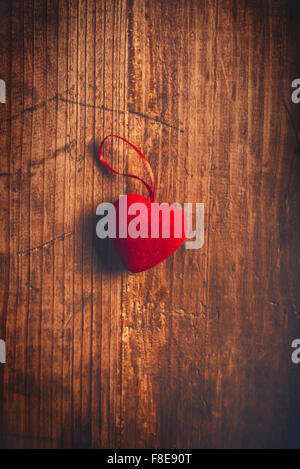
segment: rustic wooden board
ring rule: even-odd
[[[291,80],[300,77],[299,49],[300,11],[295,0],[94,0],[0,0],[0,72],[7,85],[7,104],[0,106],[1,175],[0,206],[1,307],[0,338],[7,340],[7,364],[1,365],[1,446],[17,448],[102,447],[138,448],[283,447],[300,446],[300,368],[291,363],[291,341],[300,337],[299,288],[299,156],[291,121],[299,122],[300,105],[291,104]],[[114,201],[120,193],[135,191],[144,194],[141,184],[110,175],[101,169],[96,158],[99,141],[110,132],[124,136],[141,148],[155,171],[158,201],[205,202],[205,245],[195,252],[182,248],[166,262],[145,273],[134,275],[123,271],[108,244],[99,242],[95,236],[96,206],[103,201]],[[107,143],[104,154],[116,168],[143,175],[143,167],[134,153],[119,142]]]

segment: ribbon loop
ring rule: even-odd
[[[155,183],[154,175],[150,165],[146,158],[138,148],[124,138],[116,135],[110,134],[104,138],[100,144],[99,151],[99,159],[104,165],[108,170],[117,175],[120,175],[124,177],[128,177],[136,179],[142,182],[146,187],[150,197],[150,201],[154,203]],[[105,160],[103,154],[103,148],[104,142],[110,137],[114,137],[119,139],[130,145],[138,154],[142,160],[143,164],[144,164],[149,175],[151,180],[152,186],[151,186],[145,181],[139,177],[131,174],[125,173],[121,173],[111,168]]]

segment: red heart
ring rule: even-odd
[[[159,230],[157,238],[151,237],[151,209],[152,203],[143,196],[135,194],[129,194],[127,197],[127,211],[133,203],[141,203],[147,208],[148,224],[148,238],[139,237],[135,238],[130,237],[127,230],[127,237],[122,239],[119,235],[119,219],[127,220],[127,229],[131,221],[137,215],[129,215],[122,207],[120,208],[119,200],[115,202],[116,216],[117,237],[111,239],[112,243],[122,262],[127,269],[135,273],[144,271],[153,267],[163,261],[171,255],[178,249],[185,239],[185,226],[186,220],[183,211],[178,207],[171,207],[175,214],[181,217],[182,225],[182,233],[181,237],[174,237],[174,217],[170,216],[170,233],[169,237],[162,237],[162,216],[159,217]],[[144,218],[141,213],[141,217]]]

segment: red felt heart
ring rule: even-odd
[[[122,262],[127,269],[135,273],[144,271],[153,267],[163,261],[171,255],[178,249],[185,239],[185,228],[186,220],[183,211],[178,207],[171,206],[171,215],[164,220],[162,214],[157,218],[151,210],[151,206],[154,204],[141,195],[133,194],[127,195],[127,211],[117,200],[115,204],[116,212],[116,231],[117,237],[111,239],[112,243]],[[140,220],[146,222],[148,227],[148,237],[142,237],[132,238],[128,229],[132,220],[135,219],[137,214],[141,217]],[[144,205],[147,211],[145,216],[144,210],[133,215],[128,215],[128,210],[130,213],[130,206],[134,203],[139,203]],[[119,220],[127,220],[127,238],[120,237]],[[158,238],[151,237],[151,225],[152,217],[159,222],[159,227],[156,226]],[[179,234],[174,232],[174,226],[175,216],[177,220],[181,220],[181,237],[176,237]],[[169,237],[164,237],[167,233],[163,231],[168,223],[170,228]],[[148,224],[146,218],[148,219]]]

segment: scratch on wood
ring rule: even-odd
[[[67,233],[57,237],[43,244],[26,250],[17,252],[18,255],[22,255],[30,253],[33,251],[41,249],[54,244],[55,242],[63,240],[70,236],[74,235],[74,231]]]
[[[4,123],[5,122],[11,122],[20,116],[23,115],[27,113],[33,112],[46,106],[47,103],[54,101],[58,99],[59,94],[55,94],[54,96],[48,99],[29,107],[23,109],[19,112],[9,117],[10,118],[2,119],[0,120],[0,124]]]
[[[64,102],[84,107],[89,108],[102,110],[110,112],[114,112],[120,114],[130,114],[134,115],[153,121],[162,125],[173,129],[179,132],[184,133],[184,130],[172,124],[166,122],[162,120],[158,117],[154,117],[132,110],[131,109],[127,111],[118,109],[114,109],[107,107],[103,105],[97,105],[86,103],[81,102],[61,97],[57,98]]]
[[[114,112],[118,114],[129,114],[138,116],[144,119],[150,120],[177,131],[184,134],[184,130],[174,125],[160,119],[158,116],[154,117],[129,109],[128,111],[120,109],[115,109],[102,105],[96,105],[82,102],[62,97],[61,95],[57,94],[50,98],[42,102],[24,109],[18,113],[6,119],[0,120],[0,124],[6,122],[10,122],[22,115],[30,112],[34,112],[46,106],[50,102],[55,100],[87,108],[103,110],[109,112]]]

